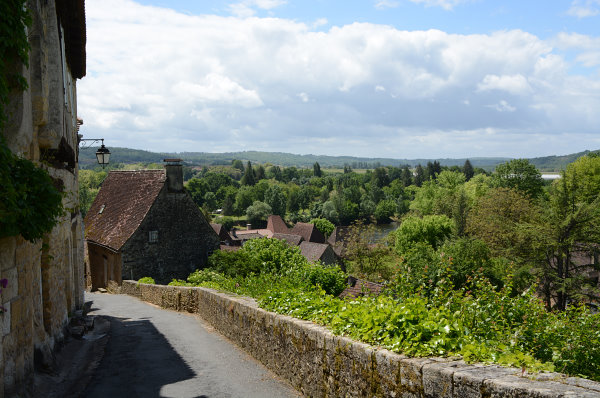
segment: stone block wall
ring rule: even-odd
[[[69,313],[83,305],[83,240],[82,221],[78,207],[77,134],[75,92],[75,79],[67,68],[64,53],[65,43],[60,24],[55,1],[27,0],[27,6],[33,21],[28,33],[30,47],[29,68],[21,67],[21,73],[28,80],[29,90],[12,94],[6,109],[8,120],[1,133],[12,152],[45,168],[64,194],[63,205],[66,211],[51,232],[37,242],[29,242],[18,236],[0,238],[0,278],[8,279],[8,287],[0,294],[0,304],[8,310],[0,316],[0,397],[25,395],[29,387],[34,367],[34,356],[46,365],[50,364],[55,344],[62,339]],[[63,2],[63,7],[72,6]]]
[[[219,292],[209,289],[139,284],[133,281],[124,281],[120,291],[164,308],[199,314],[219,331],[273,371],[285,379],[306,396],[315,397],[455,397],[459,398],[508,397],[600,397],[600,383],[554,374],[544,373],[530,378],[522,377],[519,369],[465,363],[461,361],[447,358],[410,358],[343,337],[334,335],[325,328],[312,323],[269,312],[259,308],[253,299]]]
[[[157,283],[169,283],[173,278],[184,279],[194,270],[205,267],[209,255],[219,248],[219,238],[187,192],[170,192],[166,185],[160,193],[138,228],[121,249],[123,266],[122,271],[123,278],[136,280],[148,276],[153,277]],[[149,243],[149,231],[158,231],[158,243]]]

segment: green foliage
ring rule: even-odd
[[[247,186],[253,186],[256,182],[254,171],[250,162],[248,160],[247,165],[244,174],[241,180],[241,184]]]
[[[62,195],[54,185],[53,181],[47,172],[28,160],[14,156],[5,144],[4,139],[0,136],[0,198],[0,237],[22,235],[26,240],[33,241],[39,239],[56,225],[60,216],[64,214],[62,203]]]
[[[0,203],[0,237],[16,235],[20,234],[30,242],[40,238],[54,227],[63,213],[62,196],[56,188],[47,172],[28,160],[15,156],[8,148],[2,136],[0,136]],[[27,81],[21,74],[22,66],[28,64],[28,45],[27,28],[32,22],[24,0],[7,0],[0,3],[0,38],[0,109],[0,132],[4,129],[7,118],[5,106],[9,103],[9,96],[13,91],[24,91],[27,87]]]
[[[352,274],[372,281],[379,281],[389,276],[389,270],[385,261],[386,257],[391,251],[389,247],[380,243],[375,243],[375,226],[371,224],[365,225],[359,221],[346,229],[344,239],[345,255],[349,261],[349,269]]]
[[[303,269],[306,276],[306,280],[312,285],[317,286],[324,290],[327,294],[335,296],[339,295],[347,286],[346,281],[346,276],[340,268],[336,266],[328,266],[321,264],[314,265],[309,265]]]
[[[396,232],[396,249],[399,254],[403,254],[410,249],[417,243],[424,243],[429,245],[435,249],[447,238],[451,236],[454,228],[454,224],[452,220],[446,216],[433,215],[422,218],[411,216],[404,219]]]
[[[495,170],[493,177],[494,186],[518,190],[534,198],[539,197],[543,192],[543,187],[544,183],[540,173],[535,166],[526,159],[513,159],[511,161],[498,165]]]
[[[326,219],[320,218],[314,218],[310,220],[310,223],[314,224],[315,226],[326,238],[329,237],[335,228],[335,226],[333,223]]]
[[[270,206],[263,202],[259,201],[255,201],[253,204],[246,209],[246,214],[248,222],[253,223],[253,224],[260,221],[265,221],[268,217],[268,216],[272,214],[272,210]]]
[[[398,203],[392,200],[383,200],[378,203],[375,209],[374,214],[375,218],[378,223],[388,223],[394,215],[398,208]]]
[[[142,283],[143,284],[155,284],[155,280],[151,277],[143,277],[138,280],[138,284]]]
[[[31,25],[31,17],[27,8],[25,0],[3,0],[0,4],[0,15],[2,15],[0,22],[0,54],[0,131],[4,128],[4,124],[6,120],[5,107],[9,100],[9,96],[12,90],[24,91],[27,87],[27,81],[21,74],[21,65],[28,66],[28,56],[29,46],[27,34],[27,27]]]
[[[85,216],[98,193],[101,185],[107,175],[107,171],[79,170],[79,196],[80,210],[83,217]]]
[[[279,215],[284,218],[286,212],[287,198],[282,188],[278,185],[271,185],[266,189],[264,196],[265,203],[269,205],[272,210],[272,214]]]

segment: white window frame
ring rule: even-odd
[[[152,230],[154,231],[149,231],[148,242],[151,243],[157,243],[158,241],[158,230]]]

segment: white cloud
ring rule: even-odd
[[[297,95],[301,100],[301,101],[305,103],[309,102],[309,95],[303,92]]]
[[[573,16],[579,18],[583,18],[592,17],[600,14],[600,0],[572,0],[571,6],[567,12],[568,15]]]
[[[288,2],[285,0],[246,0],[241,2],[229,4],[228,7],[229,11],[236,17],[245,18],[253,16],[256,12],[255,9],[270,10],[286,4]]]
[[[446,10],[452,10],[455,6],[469,2],[473,0],[410,0],[411,2],[424,5],[427,7],[440,7]]]
[[[517,111],[515,107],[510,105],[507,101],[503,100],[502,100],[498,103],[493,105],[489,105],[490,108],[494,109],[499,112],[512,112]]]
[[[402,31],[389,26],[359,23],[317,31],[306,24],[278,18],[192,16],[154,7],[141,6],[130,0],[90,0],[86,5],[88,34],[86,77],[78,83],[79,116],[86,120],[81,132],[88,136],[104,136],[107,145],[136,147],[158,151],[231,151],[245,149],[372,156],[417,157],[515,154],[501,151],[516,147],[523,151],[536,134],[545,134],[545,141],[553,142],[560,151],[568,150],[551,138],[570,131],[581,139],[576,150],[593,149],[600,123],[600,76],[570,76],[568,63],[553,49],[567,48],[591,65],[598,61],[592,57],[598,38],[568,35],[546,41],[521,30],[469,35],[449,34],[438,30]],[[469,144],[478,133],[477,154],[472,153],[473,146]],[[504,134],[506,142],[496,139]]]
[[[532,89],[527,80],[522,74],[508,76],[486,75],[478,86],[477,91],[501,90],[516,95],[525,95],[531,93]]]
[[[382,10],[390,8],[396,8],[400,5],[398,1],[388,0],[380,0],[382,1],[377,1],[377,3],[375,3],[375,8],[379,10]]]

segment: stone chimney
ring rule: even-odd
[[[176,159],[170,158],[162,160],[166,163],[165,166],[168,191],[169,192],[175,193],[184,191],[183,184],[183,172],[182,170],[181,159]]]

